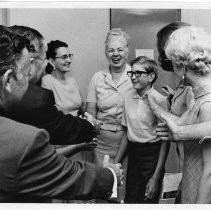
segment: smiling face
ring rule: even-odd
[[[126,63],[128,56],[128,50],[127,43],[124,37],[120,36],[113,36],[109,41],[108,45],[106,47],[105,53],[108,61],[109,63],[110,68],[114,70],[117,69],[121,69]]]
[[[143,72],[140,76],[136,76],[133,74],[132,78],[131,76],[131,81],[133,85],[133,88],[138,91],[143,93],[144,95],[145,90],[147,90],[151,88],[151,84],[153,79],[154,79],[153,73],[148,74],[143,65],[138,64],[134,64],[132,67],[132,72],[134,72],[138,71]],[[145,72],[147,73],[144,73]]]
[[[52,61],[53,65],[55,66],[56,70],[63,72],[69,72],[71,69],[70,68],[72,60],[72,58],[70,55],[69,57],[70,53],[70,52],[68,48],[66,47],[60,47],[56,49],[56,55],[54,59]]]

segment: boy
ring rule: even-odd
[[[160,141],[155,131],[158,121],[157,117],[153,113],[148,102],[148,94],[152,94],[156,98],[157,102],[167,109],[167,103],[166,98],[159,93],[152,87],[158,76],[157,69],[157,65],[155,61],[141,55],[131,62],[132,71],[128,71],[127,74],[131,79],[134,89],[126,96],[125,101],[122,119],[122,125],[127,127],[128,147],[128,166],[126,184],[126,192],[125,203],[158,203],[161,189],[162,181],[164,175],[165,163],[169,149],[169,142]]]

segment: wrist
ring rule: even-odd
[[[177,126],[174,131],[173,134],[174,140],[178,141],[182,140],[186,140],[185,131],[183,128],[183,126]]]
[[[162,171],[164,171],[163,168],[159,168],[161,169],[156,170],[153,175],[152,178],[156,181],[160,180],[160,179],[162,175]]]

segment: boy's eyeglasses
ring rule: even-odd
[[[64,55],[56,57],[54,58],[59,58],[63,60],[65,60],[69,58],[71,59],[73,56],[73,54],[64,54]]]
[[[133,77],[134,74],[136,77],[141,77],[142,74],[149,74],[149,72],[139,71],[127,71],[128,78],[129,77]]]

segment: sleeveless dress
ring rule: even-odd
[[[187,204],[192,204],[196,202],[196,199],[199,186],[203,170],[203,158],[202,153],[203,145],[199,144],[199,140],[191,140],[189,141],[184,141],[184,162],[183,166],[182,189],[182,203]],[[204,103],[211,103],[211,88],[206,86],[202,87],[200,87],[196,89],[193,89],[194,97],[194,99],[190,107],[187,111],[182,117],[185,119],[184,124],[193,124],[199,122],[198,119],[200,108]]]

